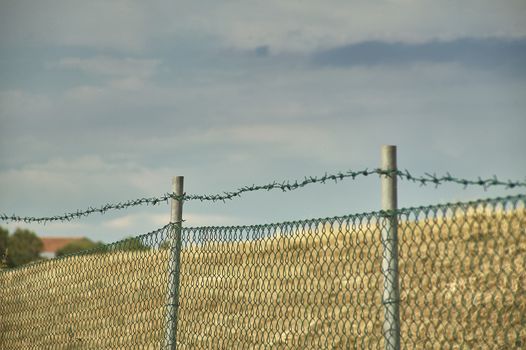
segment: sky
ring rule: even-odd
[[[220,193],[248,185],[296,179],[348,170],[372,169],[379,166],[381,145],[390,144],[398,146],[398,166],[416,175],[449,173],[462,178],[493,177],[516,180],[526,179],[526,3],[522,0],[494,0],[262,1],[142,1],[0,0],[0,213],[24,216],[47,216],[143,197],[159,196],[171,191],[171,177],[183,174],[187,194]],[[377,176],[324,185],[314,185],[289,193],[259,191],[228,202],[186,202],[183,215],[187,226],[258,224],[374,211],[380,208],[380,184]],[[0,223],[9,229],[28,228],[43,236],[83,236],[108,242],[154,230],[169,222],[169,204],[145,206],[70,221],[45,224]],[[399,185],[399,208],[518,194],[522,190],[467,188],[453,184],[425,187],[401,181]]]

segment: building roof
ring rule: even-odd
[[[84,239],[84,237],[40,237],[41,240],[43,244],[43,247],[42,252],[45,253],[56,253],[56,251],[62,248],[66,245],[72,242]]]

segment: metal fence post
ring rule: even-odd
[[[397,208],[397,177],[395,173],[381,175],[382,201],[382,210],[386,212],[383,217],[381,237],[383,252],[382,257],[383,291],[382,301],[384,308],[384,319],[383,328],[386,350],[396,350],[400,349],[400,327],[399,304],[400,298],[399,293],[398,248],[398,216],[396,212]],[[397,171],[396,152],[396,146],[382,146],[381,171]]]
[[[183,200],[172,199],[171,206],[171,214],[170,245],[170,254],[168,266],[168,288],[166,318],[165,349],[175,350],[177,346],[177,330],[179,303],[180,258],[182,243],[181,237],[182,229],[182,218]],[[184,176],[175,176],[172,181],[173,191],[176,195],[181,196],[184,194]]]

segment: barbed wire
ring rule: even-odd
[[[234,191],[217,194],[191,194],[177,195],[173,193],[167,193],[158,197],[140,198],[112,204],[108,204],[98,207],[88,207],[87,209],[54,216],[37,217],[0,214],[0,220],[10,222],[39,223],[47,223],[55,221],[70,221],[96,213],[103,214],[111,210],[121,210],[142,205],[150,205],[154,206],[163,203],[168,203],[169,199],[189,201],[209,201],[213,202],[230,200],[239,197],[246,192],[279,190],[287,192],[299,189],[311,184],[319,183],[324,184],[330,182],[337,183],[350,177],[353,181],[358,177],[365,177],[371,175],[397,176],[401,179],[417,183],[423,186],[431,184],[437,187],[445,183],[452,183],[461,185],[465,188],[472,186],[478,186],[486,189],[498,186],[508,189],[521,188],[526,187],[526,181],[499,180],[496,176],[486,179],[479,177],[475,180],[471,179],[456,178],[449,173],[439,176],[427,172],[422,176],[414,176],[407,170],[399,170],[365,169],[360,171],[349,171],[332,174],[326,174],[322,176],[306,177],[302,180],[275,182],[263,185],[244,186]]]
[[[278,189],[285,192],[295,190],[310,184],[317,183],[326,183],[330,181],[338,182],[348,178],[354,179],[359,176],[367,176],[376,174],[390,176],[395,175],[402,179],[418,183],[422,186],[433,184],[437,187],[446,182],[454,183],[462,185],[466,188],[471,185],[482,186],[486,191],[489,187],[498,186],[503,186],[508,189],[522,187],[526,187],[526,181],[501,181],[495,176],[489,179],[485,179],[479,178],[475,180],[456,178],[448,173],[443,176],[427,173],[423,176],[414,176],[410,174],[408,170],[388,170],[376,169],[370,170],[366,169],[361,171],[353,171],[341,172],[330,175],[326,174],[320,177],[306,177],[301,181],[297,180],[293,182],[287,181],[279,183],[275,182],[265,185],[258,185],[246,186],[232,192],[225,192],[221,194],[207,195],[193,195],[185,196],[185,200],[216,201],[223,201],[230,200],[246,192],[250,192],[262,190],[271,190]]]

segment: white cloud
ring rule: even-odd
[[[168,209],[165,214],[155,214],[144,212],[120,216],[116,218],[104,221],[101,226],[114,230],[125,230],[129,232],[133,232],[134,228],[147,226],[157,228],[167,225],[170,221],[170,214]],[[232,216],[220,214],[208,214],[189,211],[184,213],[184,226],[188,227],[211,226],[223,226],[234,225],[240,222],[240,219]]]
[[[519,95],[523,84],[510,82],[496,77],[490,72],[474,72],[456,64],[420,64],[402,67],[301,68],[285,71],[280,68],[245,73],[242,80],[237,77],[210,77],[210,81],[202,85],[199,79],[182,84],[155,86],[153,82],[136,92],[111,86],[82,86],[70,89],[65,96],[52,101],[55,108],[47,111],[48,121],[42,131],[25,134],[25,123],[20,123],[18,135],[32,136],[35,142],[13,142],[21,138],[8,126],[3,130],[11,148],[18,145],[17,154],[28,155],[28,146],[38,141],[38,145],[29,149],[45,160],[68,153],[65,157],[90,153],[126,154],[128,158],[143,161],[161,155],[176,157],[180,165],[182,154],[189,155],[184,161],[193,164],[199,163],[199,157],[190,155],[211,146],[217,158],[231,161],[238,164],[257,155],[264,161],[297,157],[335,166],[352,155],[354,159],[367,159],[358,149],[360,144],[379,142],[388,132],[389,125],[402,118],[423,121],[489,115],[506,106],[509,115],[521,110]],[[155,192],[142,177],[143,170],[133,172],[134,186],[148,193]],[[54,129],[62,136],[55,140]],[[167,171],[161,175],[169,178],[172,174]]]
[[[100,0],[86,1],[52,0],[45,1],[7,0],[0,4],[0,30],[3,34],[2,41],[17,45],[21,43],[29,44],[82,47],[103,48],[128,51],[139,51],[143,50],[150,34],[144,6],[137,2],[125,0],[109,1]]]
[[[106,96],[107,89],[105,87],[88,85],[82,85],[71,88],[66,91],[64,95],[66,99],[70,99],[74,101],[83,102],[92,102]]]
[[[0,50],[7,52],[11,44],[36,56],[28,64],[40,65],[42,60],[56,60],[51,73],[34,70],[19,79],[15,74],[1,84],[17,86],[0,93],[1,138],[0,205],[8,214],[35,215],[57,214],[111,202],[167,193],[173,173],[187,175],[188,193],[213,193],[242,185],[319,174],[324,171],[377,166],[379,144],[388,143],[400,144],[401,165],[415,172],[441,170],[474,174],[493,171],[514,177],[524,173],[524,162],[516,162],[523,148],[524,79],[452,64],[418,64],[399,67],[318,67],[296,62],[310,55],[272,55],[283,52],[305,52],[372,39],[418,41],[443,38],[526,35],[526,6],[523,1],[466,0],[462,1],[399,0],[322,2],[269,0],[262,2],[203,1],[50,1],[0,0]],[[254,218],[255,222],[270,222],[276,217],[329,215],[375,203],[371,190],[363,186],[363,196],[337,199],[337,192],[316,208],[308,197],[294,204],[268,196],[248,197],[221,207],[192,202],[185,213],[186,225],[231,225]],[[169,206],[134,208],[86,218],[77,225],[32,226],[38,233],[87,235],[108,241],[162,227],[168,220]],[[241,56],[237,50],[249,50],[268,44],[270,57]],[[67,70],[89,74],[89,80],[72,82],[80,74],[63,74]],[[13,50],[14,66],[25,60],[21,51]],[[415,205],[430,199],[415,190]],[[162,68],[172,68],[167,77],[160,74]],[[194,57],[197,48],[207,57]],[[31,92],[44,86],[45,94]],[[49,58],[49,51],[64,59]],[[487,170],[488,161],[496,168]]]
[[[189,1],[177,2],[162,0],[144,2],[137,0],[101,1],[68,1],[64,0],[38,1],[11,0],[2,2],[0,9],[0,30],[3,41],[14,43],[32,42],[49,45],[101,48],[133,52],[144,52],[164,40],[175,43],[179,40],[195,41],[195,45],[203,44],[198,38],[213,38],[224,45],[244,49],[251,49],[263,45],[269,45],[272,51],[309,51],[321,47],[327,47],[374,39],[397,41],[423,41],[431,39],[451,39],[468,36],[480,37],[495,36],[517,37],[526,35],[526,6],[523,0],[483,0],[447,1],[425,0],[418,1],[398,0],[371,1],[367,0],[299,1],[270,0],[261,2],[205,1]]]
[[[138,184],[136,178],[137,174],[144,172],[150,173],[154,170],[144,170],[145,168],[132,162],[124,161],[111,161],[98,156],[81,156],[73,159],[55,158],[39,163],[28,163],[19,168],[13,168],[0,171],[0,186],[2,194],[2,203],[7,204],[21,198],[32,198],[34,193],[39,193],[40,201],[34,200],[26,206],[48,208],[53,204],[58,208],[86,206],[90,204],[99,205],[104,203],[110,197],[116,200],[130,199],[129,193],[133,193],[132,197],[142,194],[145,187]]]
[[[145,84],[144,80],[141,79],[136,77],[127,77],[129,78],[113,80],[109,82],[110,87],[121,90],[137,91],[145,88]]]
[[[146,90],[151,79],[155,75],[160,64],[160,60],[152,59],[118,58],[107,56],[96,56],[89,58],[84,58],[72,57],[62,58],[55,66],[62,69],[72,69],[81,71],[90,74],[102,77],[105,81],[98,85],[82,85],[69,88],[65,92],[65,98],[75,102],[88,103],[100,102],[104,100],[112,104],[116,101],[116,98],[126,98],[126,93],[141,92]],[[137,98],[131,97],[132,101]]]
[[[87,73],[97,74],[104,76],[119,77],[150,78],[156,71],[161,61],[154,59],[117,58],[108,56],[94,56],[96,57],[87,58],[69,57],[61,59],[58,63],[58,67],[73,69],[77,69]]]
[[[8,119],[23,116],[30,116],[34,118],[47,112],[53,107],[53,101],[47,96],[40,94],[36,94],[17,89],[13,89],[11,90],[0,91],[0,118],[4,118]]]
[[[244,124],[221,128],[213,128],[206,130],[197,130],[184,136],[184,140],[178,140],[182,144],[190,144],[195,143],[219,146],[235,145],[239,148],[230,155],[232,162],[242,162],[248,160],[251,150],[262,148],[267,150],[267,156],[273,155],[280,158],[307,158],[319,161],[323,159],[328,160],[339,154],[338,145],[340,141],[334,137],[336,131],[329,127],[322,128],[316,125],[277,122],[273,123],[264,123]]]
[[[153,227],[161,227],[169,223],[170,218],[168,212],[165,214],[154,214],[143,212],[144,213],[127,214],[129,215],[120,216],[116,218],[104,221],[103,221],[102,225],[103,227],[115,230],[126,230],[132,232],[138,227],[148,226]]]
[[[129,161],[105,158],[98,156],[86,156],[70,159],[56,158],[40,163],[27,164],[19,168],[0,170],[0,213],[35,216],[52,216],[86,209],[90,207],[99,207],[107,203],[115,203],[141,197],[157,196],[170,190],[170,177],[156,174],[155,169],[144,167]],[[13,223],[8,226],[13,229],[19,226],[30,228],[41,235],[84,235],[94,239],[101,239],[105,241],[112,241],[127,236],[145,233],[163,226],[169,222],[169,204],[161,203],[156,206],[147,206],[140,208],[131,208],[125,211],[109,211],[104,216],[96,214],[86,218],[82,217],[70,223],[31,224]],[[161,174],[165,174],[165,170],[160,170]]]
[[[269,45],[271,52],[311,51],[320,48],[335,46],[369,40],[379,40],[421,42],[433,39],[452,39],[469,36],[479,37],[494,36],[520,37],[526,35],[526,23],[522,20],[526,15],[526,6],[522,0],[506,0],[497,2],[489,0],[443,1],[428,0],[414,1],[395,1],[389,0],[377,1],[359,0],[349,1],[345,0],[316,2],[312,1],[292,1],[271,0],[263,2],[245,2],[213,1],[213,4],[200,2],[200,6],[177,5],[174,10],[181,8],[185,16],[167,25],[174,33],[184,28],[189,32],[204,32],[219,38],[225,45],[245,49],[251,49],[263,45]]]
[[[192,212],[185,212],[183,216],[185,221],[184,224],[186,226],[196,227],[205,226],[227,226],[234,225],[240,222],[240,219],[232,216],[217,214],[208,214]]]

